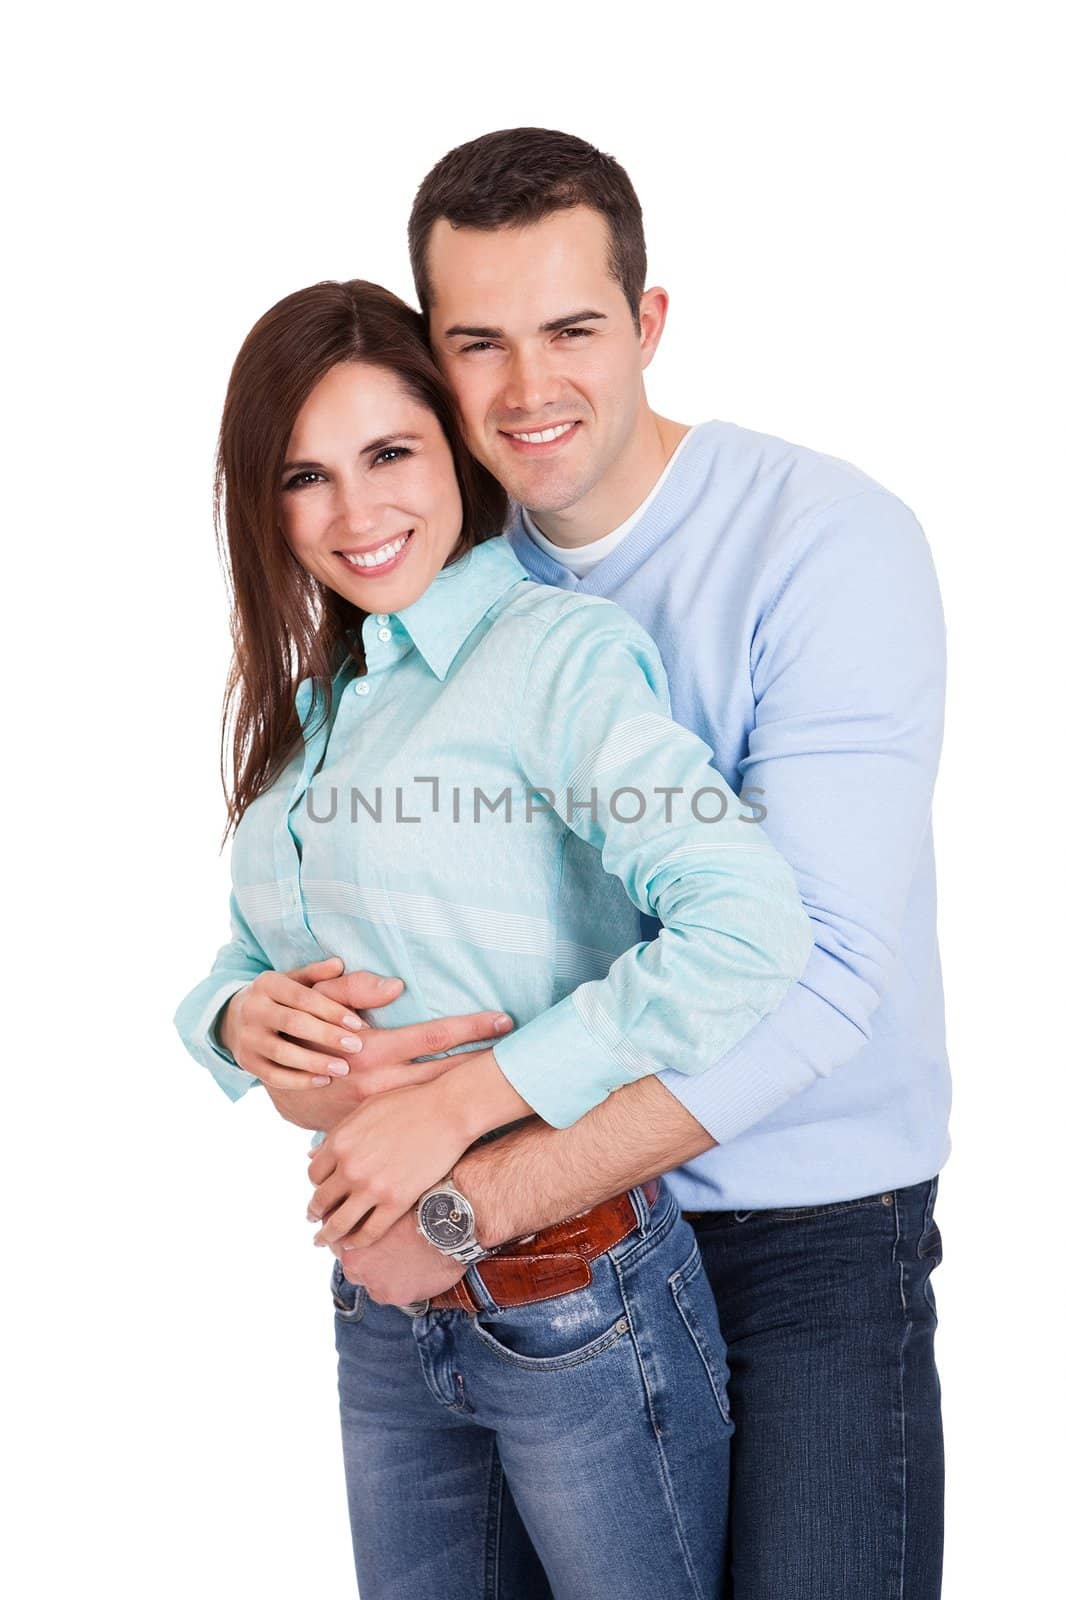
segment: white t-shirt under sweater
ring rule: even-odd
[[[521,512],[521,518],[528,537],[557,562],[568,569],[579,579],[585,576],[620,544],[641,518],[652,500],[659,492],[680,456],[693,431],[690,427],[678,443],[662,472],[644,500],[624,522],[601,538],[575,549],[564,548],[553,543],[537,528],[524,508]]]

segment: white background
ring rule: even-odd
[[[644,202],[652,275],[674,297],[666,339],[648,378],[653,405],[684,422],[721,417],[850,459],[908,501],[928,532],[944,593],[950,645],[949,723],[935,812],[955,1112],[939,1207],[946,1259],[935,1275],[949,1468],[947,1597],[1039,1595],[1053,1587],[1061,1500],[1060,1130],[1062,1111],[1061,650],[1062,254],[1054,226],[1061,199],[1060,76],[1045,6],[660,3],[630,17],[616,5],[348,5],[178,7],[38,6],[7,40],[6,85],[5,552],[15,568],[7,617],[7,1078],[5,1358],[9,1593],[272,1597],[353,1592],[340,1460],[327,1254],[309,1245],[304,1134],[280,1122],[258,1092],[233,1107],[183,1051],[169,1019],[227,935],[217,723],[229,644],[208,508],[213,444],[228,367],[250,323],[283,293],[324,277],[369,276],[410,295],[403,229],[416,182],[445,149],[491,128],[533,124],[575,131],[623,160]]]

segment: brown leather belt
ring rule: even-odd
[[[590,1263],[633,1231],[638,1223],[637,1212],[627,1191],[573,1217],[505,1246],[505,1251],[477,1262],[477,1271],[497,1306],[516,1306],[548,1299],[588,1286],[592,1280]],[[428,1300],[430,1309],[461,1309],[475,1314],[482,1308],[464,1278],[452,1288]],[[641,1186],[650,1210],[659,1195],[660,1181],[657,1177]]]

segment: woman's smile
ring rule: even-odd
[[[376,577],[392,571],[398,567],[415,535],[415,529],[409,529],[402,534],[361,551],[345,550],[337,552],[345,566],[366,577]]]

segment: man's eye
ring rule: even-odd
[[[323,474],[309,470],[295,474],[282,486],[287,490],[298,489],[313,481],[322,480]]]
[[[411,451],[404,447],[385,447],[374,456],[373,465],[398,460],[410,455]]]
[[[495,348],[495,346],[489,341],[482,340],[467,345],[460,348],[460,353],[465,354]]]
[[[572,340],[587,337],[591,335],[592,330],[581,327],[573,327],[560,330],[560,337],[568,340]]]

